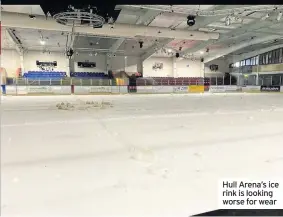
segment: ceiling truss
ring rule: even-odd
[[[6,30],[10,38],[11,38],[15,45],[16,50],[20,56],[22,56],[25,49],[24,48],[22,45],[21,41],[20,40],[17,36],[14,30],[10,28],[6,28]]]

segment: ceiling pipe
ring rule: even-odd
[[[198,40],[202,40],[204,41],[212,39],[219,39],[219,33],[212,33],[196,31],[180,30],[172,30],[168,28],[137,25],[123,24],[117,24],[111,25],[105,24],[102,28],[80,27],[75,27],[75,32],[81,34],[99,35],[103,35],[125,37],[133,38],[142,36],[145,37],[170,38],[175,39]],[[36,19],[30,19],[28,15],[8,12],[2,12],[1,16],[1,23],[3,27],[20,28],[35,29],[55,31],[61,31],[72,32],[72,27],[59,24],[53,19],[49,18],[47,20],[45,16],[36,16]]]

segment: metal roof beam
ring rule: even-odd
[[[202,17],[203,19],[199,21],[198,22],[198,17],[196,17],[196,22],[194,26],[190,27],[187,28],[190,30],[198,30],[199,28],[203,28],[207,25],[213,22],[218,21],[224,17],[222,16],[212,16],[211,18],[210,16],[208,20],[207,17]],[[230,6],[224,5],[216,5],[218,6],[214,6],[213,9],[209,9],[212,10],[222,10]]]
[[[15,45],[15,48],[17,52],[18,52],[20,56],[22,56],[24,51],[24,47],[23,47],[15,33],[12,29],[8,28],[6,28],[6,30],[9,36],[12,40]]]
[[[70,45],[71,48],[74,49],[76,48],[76,43],[78,39],[78,36],[74,34],[71,42]]]
[[[196,52],[205,48],[212,43],[210,42],[212,41],[204,41],[206,42],[201,42],[199,43],[195,46],[191,48],[185,50],[180,53],[180,56],[186,55],[187,54]]]
[[[140,16],[136,23],[138,25],[146,25],[146,26],[150,24],[157,16],[161,14],[161,12],[159,11],[147,10],[147,12],[142,16]]]
[[[116,40],[109,49],[109,53],[115,53],[118,49],[123,43],[125,40],[124,38],[119,38],[121,39]]]
[[[120,15],[118,16],[123,15],[138,16],[142,16],[144,15],[144,11],[136,10],[131,10],[130,8],[123,6],[122,6],[118,9],[121,9]]]
[[[226,48],[219,50],[213,54],[211,54],[204,59],[205,64],[206,63],[209,62],[213,60],[221,57],[228,54],[241,49],[252,45],[261,43],[266,41],[278,39],[280,37],[278,36],[271,35],[271,36],[264,37],[258,38],[252,39],[254,40],[249,40],[245,42],[232,46],[228,48]]]
[[[152,20],[153,19],[161,13],[157,13],[156,11],[152,11],[148,10],[146,13],[139,17],[139,18],[136,23],[138,25],[149,25],[149,24]],[[125,40],[125,38],[121,38],[119,39],[112,45],[110,49],[110,53],[115,53],[118,48],[122,45]]]
[[[80,26],[75,28],[75,32],[81,34],[106,35],[116,36],[123,37],[129,37],[134,38],[139,36],[165,38],[195,40],[200,40],[219,39],[219,33],[210,33],[198,31],[192,31],[177,29],[179,30],[171,31],[170,29],[163,27],[155,27],[142,25],[138,25],[124,24],[115,23],[112,29],[111,26],[106,24],[102,28],[98,28],[82,27]],[[58,23],[53,19],[47,19],[43,16],[37,16],[36,20],[31,20],[27,15],[5,12],[1,12],[1,22],[2,26],[10,28],[26,28],[33,29],[50,30],[64,32],[71,32],[72,28],[69,26],[62,25]]]
[[[238,37],[243,35],[246,34],[251,34],[253,30],[254,31],[258,30],[266,26],[267,25],[276,24],[270,21],[264,21],[262,20],[261,22],[255,21],[249,24],[243,25],[243,27],[238,29],[233,30],[228,33],[227,33],[224,35],[220,35],[219,39],[213,40],[211,40],[207,42],[203,42],[198,45],[198,49],[190,48],[184,51],[181,55],[185,55],[186,54],[195,52],[205,48],[210,45],[221,42],[229,40],[234,37]]]
[[[141,54],[141,60],[143,61],[149,58],[158,50],[159,50],[173,40],[171,39],[164,39],[160,41],[159,42],[159,43],[152,46],[148,49],[146,51],[142,56]]]
[[[232,55],[232,56],[228,58],[231,63],[233,62],[233,63],[246,59],[256,56],[260,54],[267,53],[265,52],[271,51],[276,49],[281,48],[283,47],[283,44],[279,45],[275,45],[267,48],[263,48],[258,50],[249,52],[239,55]]]

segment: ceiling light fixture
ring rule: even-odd
[[[195,16],[191,15],[190,14],[187,18],[187,24],[188,26],[192,26],[195,25]]]
[[[68,49],[70,50],[66,50],[66,55],[70,60],[72,57],[74,52],[73,49]]]
[[[204,52],[202,51],[200,51],[200,54],[204,54]]]
[[[111,25],[114,24],[114,21],[113,17],[109,17],[107,20],[107,23]]]
[[[228,15],[225,20],[225,25],[228,26],[231,24],[231,19]]]
[[[36,16],[31,14],[29,16],[30,19],[36,19]]]
[[[44,40],[40,40],[40,44],[43,45],[45,45],[46,42]]]
[[[263,18],[262,16],[262,20],[267,20],[265,19],[270,18],[268,17],[270,16],[268,12]]]

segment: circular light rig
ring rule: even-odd
[[[56,21],[58,23],[69,26],[90,26],[94,28],[98,28],[102,27],[105,22],[105,19],[101,16],[100,16],[94,12],[96,12],[96,8],[87,7],[86,9],[75,9],[74,7],[70,6],[68,10],[69,11],[62,12],[54,15],[53,17]]]

